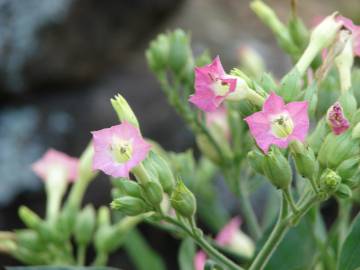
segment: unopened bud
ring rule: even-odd
[[[265,175],[276,188],[284,190],[288,188],[290,184],[292,179],[292,175],[291,168],[287,159],[283,155],[279,149],[273,146],[265,157],[263,164],[263,170]]]
[[[296,166],[298,172],[304,177],[309,179],[313,179],[313,177],[317,174],[318,168],[318,164],[314,153],[312,149],[309,147],[304,146],[301,142],[297,141],[293,141],[292,143],[291,141],[291,150]]]
[[[121,122],[127,122],[133,125],[138,128],[139,128],[139,124],[137,119],[133,111],[125,99],[120,94],[116,94],[115,97],[111,99],[111,103],[118,117]]]
[[[169,64],[172,70],[177,74],[181,74],[184,70],[189,60],[190,54],[189,41],[189,37],[183,30],[179,29],[178,29],[171,33],[170,36],[169,40],[170,44],[169,59]]]
[[[84,151],[81,155],[79,161],[79,179],[84,179],[89,180],[94,178],[98,172],[93,170],[92,167],[93,158],[94,154],[94,150],[92,142],[90,142]]]
[[[88,205],[79,213],[77,219],[75,227],[75,232],[74,234],[76,242],[80,245],[85,246],[91,241],[95,229],[96,221],[96,214],[94,208],[90,205]]]
[[[321,119],[318,123],[315,129],[308,139],[309,146],[313,149],[315,153],[318,153],[323,143],[325,138],[329,131],[328,126],[325,120],[326,119]]]
[[[157,38],[150,43],[150,47],[149,48],[146,52],[146,56],[148,63],[150,67],[153,71],[158,71],[163,69],[167,66],[168,62],[169,50],[169,39],[166,35],[162,34],[160,34]]]
[[[172,207],[176,210],[176,212],[185,217],[190,218],[195,214],[196,210],[196,200],[193,194],[185,185],[180,179],[177,183],[175,188],[171,196],[171,203]]]
[[[141,187],[143,188],[146,199],[150,202],[150,204],[156,207],[157,206],[159,206],[163,198],[163,190],[161,186],[161,185],[154,181],[150,181],[146,183]]]
[[[329,126],[332,130],[334,134],[339,135],[346,131],[350,126],[349,122],[344,114],[343,109],[340,103],[338,102],[337,102],[331,106],[330,107],[327,112],[326,119]]]
[[[263,153],[256,149],[249,152],[247,156],[248,158],[249,163],[253,170],[258,173],[263,175],[264,173],[263,168],[263,164],[265,157]]]
[[[321,165],[325,167],[335,168],[343,161],[359,153],[359,145],[351,137],[351,132],[346,132],[340,135],[336,135],[332,133],[328,134],[323,143],[319,151],[318,155],[318,159]]]
[[[173,174],[168,163],[159,155],[153,152],[150,152],[150,158],[153,162],[153,164],[157,172],[159,181],[163,189],[166,193],[171,194],[172,191],[174,187],[175,183],[174,175]]]
[[[345,114],[351,118],[351,117],[357,109],[357,102],[355,97],[352,91],[350,90],[347,91],[342,93],[339,98],[339,101],[344,110]]]
[[[129,216],[134,216],[139,215],[148,211],[149,211],[149,209],[146,204],[143,200],[135,197],[126,196],[115,199],[111,204],[111,208],[119,211]]]
[[[360,157],[354,157],[346,160],[345,160],[337,167],[336,172],[340,175],[343,180],[348,179],[349,179],[355,175],[359,170]]]
[[[328,168],[322,173],[322,174],[320,178],[320,185],[321,189],[329,193],[335,192],[338,188],[341,182],[341,177],[334,171]]]
[[[292,16],[288,24],[289,32],[294,42],[299,48],[304,49],[306,46],[309,40],[309,32],[303,21],[299,17],[295,15],[296,16]]]
[[[352,131],[352,137],[354,140],[358,140],[360,137],[360,122],[356,124]]]
[[[246,72],[246,73],[255,78],[257,78],[262,74],[263,74],[265,67],[264,61],[260,54],[253,48],[249,46],[242,46],[239,50],[239,57],[242,67]]]
[[[351,72],[354,60],[353,49],[353,40],[350,36],[346,42],[344,47],[342,51],[335,59],[335,63],[339,74],[341,90],[346,91],[350,89],[352,84],[351,79]]]
[[[25,206],[21,206],[19,209],[19,216],[20,218],[28,228],[35,229],[37,229],[42,222],[40,217],[34,212],[27,207]]]
[[[352,197],[352,191],[348,185],[344,184],[340,184],[338,188],[335,193],[339,198],[344,199],[348,199]]]
[[[37,232],[33,230],[18,230],[20,231],[16,231],[16,241],[18,244],[18,245],[26,248],[31,249],[35,251],[39,251],[43,249],[44,245],[44,243]]]
[[[142,194],[142,191],[140,185],[135,181],[134,181],[127,179],[114,179],[113,182],[114,186],[117,187],[120,192],[121,195],[125,196],[129,196],[141,198]]]

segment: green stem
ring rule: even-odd
[[[338,239],[337,254],[339,255],[341,248],[343,242],[346,237],[348,230],[349,223],[350,219],[351,209],[351,205],[352,204],[347,201],[341,200],[338,201],[339,209],[338,218],[339,222],[338,231]]]
[[[294,201],[293,197],[291,193],[290,186],[284,190],[283,191],[284,198],[286,199],[290,207],[293,212],[293,213],[297,213],[298,211],[297,207]]]
[[[237,265],[232,261],[230,260],[208,243],[204,238],[200,232],[198,228],[196,228],[193,224],[194,228],[193,229],[189,228],[183,223],[169,216],[164,216],[163,219],[176,226],[179,227],[186,232],[189,236],[193,238],[198,245],[211,257],[221,264],[227,267],[227,269],[232,270],[244,270],[243,268]]]
[[[83,266],[85,265],[86,251],[86,246],[82,245],[79,245],[78,248],[77,258],[77,262],[78,266]]]

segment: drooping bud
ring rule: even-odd
[[[196,200],[194,195],[193,194],[185,185],[181,180],[178,180],[175,188],[171,196],[171,203],[172,207],[176,210],[176,212],[183,216],[187,218],[192,218],[196,211]]]
[[[150,157],[157,172],[159,181],[162,187],[166,193],[171,194],[175,184],[175,179],[173,174],[168,163],[159,155],[154,152],[150,152]]]
[[[348,119],[345,117],[342,106],[339,102],[336,102],[328,109],[326,118],[327,122],[334,134],[338,135],[341,134],[347,130],[350,126]]]
[[[284,190],[288,188],[290,184],[292,179],[292,175],[291,168],[288,161],[277,147],[272,147],[271,149],[265,157],[263,164],[263,170],[265,175],[276,188]]]
[[[327,47],[335,40],[337,33],[340,29],[342,25],[342,23],[336,21],[335,16],[338,14],[334,13],[327,17],[319,24],[314,28],[311,34],[309,44],[302,56],[300,58],[295,67],[299,72],[301,76],[305,74],[306,71],[319,52],[323,49]]]
[[[134,216],[139,215],[146,212],[150,210],[149,208],[143,200],[135,197],[128,196],[124,196],[116,199],[112,201],[111,206],[112,209],[120,211],[129,216]]]
[[[314,176],[316,176],[318,169],[318,164],[314,153],[312,149],[309,147],[304,146],[301,142],[297,141],[293,141],[290,145],[291,152],[295,162],[297,170],[302,176],[312,180]]]
[[[338,188],[335,193],[339,198],[344,199],[348,199],[352,197],[352,191],[348,185],[344,184],[340,184]]]
[[[327,192],[328,193],[332,193],[336,191],[341,183],[341,177],[334,171],[328,168],[322,173],[322,174],[320,178],[320,186],[322,190]]]
[[[355,175],[359,170],[360,158],[358,157],[355,157],[345,160],[337,167],[336,172],[340,175],[343,180],[348,179],[349,179]]]
[[[91,240],[92,239],[95,228],[96,222],[96,214],[94,209],[91,205],[87,205],[79,214],[76,221],[75,230],[74,236],[76,241],[79,245],[86,246]]]
[[[127,102],[123,97],[122,95],[118,94],[111,99],[111,103],[118,117],[121,122],[127,122],[131,124],[137,128],[139,128],[139,124],[137,119],[133,111]]]
[[[360,149],[358,144],[351,137],[351,132],[346,132],[340,135],[336,135],[332,133],[328,134],[320,148],[318,156],[318,160],[323,167],[335,168],[343,161],[359,153]]]
[[[265,158],[264,154],[260,151],[256,149],[249,152],[247,156],[248,158],[249,163],[253,170],[258,173],[264,175],[263,164]]]
[[[163,190],[161,186],[161,185],[154,181],[150,181],[145,183],[142,186],[146,198],[150,203],[152,205],[155,207],[159,206],[163,198]]]

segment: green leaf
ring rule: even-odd
[[[282,241],[270,259],[264,270],[290,270],[288,269],[295,270],[311,269],[313,258],[316,253],[316,245],[315,240],[312,235],[310,229],[308,221],[306,216],[303,221],[293,228],[287,233]],[[269,238],[267,234],[266,239]]]
[[[137,229],[133,229],[128,233],[124,243],[124,248],[134,264],[137,270],[150,270],[148,269],[164,270],[166,269],[165,265],[161,257],[151,248],[143,237]]]
[[[8,266],[4,268],[7,270],[120,270],[117,268],[110,267],[94,266],[88,267],[82,266]]]
[[[354,270],[360,267],[360,240],[359,242],[360,236],[360,214],[358,214],[354,221],[350,232],[345,240],[340,253],[340,257],[339,262],[337,268],[339,270]]]
[[[192,239],[190,238],[185,238],[182,242],[179,249],[178,259],[180,270],[194,270],[194,263],[195,249],[195,245]]]

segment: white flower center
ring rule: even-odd
[[[230,87],[228,83],[224,82],[220,79],[216,79],[213,84],[213,89],[214,93],[218,96],[225,96],[228,92]]]
[[[290,135],[293,131],[294,127],[294,124],[292,120],[288,114],[284,113],[276,116],[271,120],[271,130],[274,135],[279,138],[285,138]]]
[[[133,151],[132,144],[132,142],[128,140],[123,140],[116,137],[114,137],[113,140],[112,144],[110,146],[110,150],[113,157],[116,162],[120,163],[124,163],[131,159]]]

